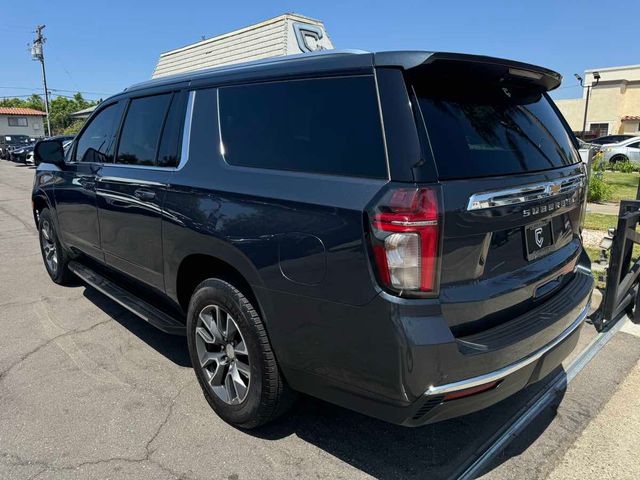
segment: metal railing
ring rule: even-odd
[[[640,234],[636,230],[640,217],[640,200],[623,200],[620,204],[617,229],[612,241],[610,260],[606,278],[606,285],[600,310],[592,319],[594,325],[599,332],[605,329],[610,322],[615,319],[625,310],[629,312],[634,304],[640,305],[640,299],[636,298],[640,292],[637,285],[640,274],[640,258],[632,263],[633,244],[640,244]],[[640,309],[636,309],[637,316]],[[640,186],[637,193],[640,195]]]

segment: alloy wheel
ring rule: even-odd
[[[243,402],[247,395],[250,383],[250,359],[245,341],[233,317],[223,308],[217,305],[209,305],[202,309],[198,317],[196,328],[196,348],[200,366],[211,389],[221,400],[228,404],[239,404]]]
[[[41,233],[41,245],[44,253],[47,266],[50,272],[55,275],[58,268],[58,256],[52,227],[49,221],[45,220],[42,222]]]

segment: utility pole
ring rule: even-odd
[[[45,104],[45,110],[47,121],[47,130],[48,136],[51,136],[51,128],[49,110],[49,95],[47,87],[45,63],[44,60],[44,50],[43,46],[47,39],[43,36],[42,32],[46,25],[38,25],[36,28],[36,36],[31,47],[32,60],[40,61],[41,65],[44,90]]]

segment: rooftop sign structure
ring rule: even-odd
[[[256,24],[166,52],[161,54],[151,78],[156,78],[191,71],[273,57],[333,49],[333,45],[326,32],[323,22],[301,15],[288,13]]]

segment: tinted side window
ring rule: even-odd
[[[183,126],[186,110],[187,92],[181,92],[174,95],[165,123],[163,130],[157,162],[158,166],[165,167],[174,167],[178,166],[180,159],[180,153],[183,130]]]
[[[387,169],[375,85],[372,76],[350,77],[288,81],[238,86],[223,88],[219,90],[221,131],[226,161],[232,165],[377,178],[387,178]]]
[[[123,104],[120,102],[106,107],[97,114],[79,137],[75,154],[75,161],[82,162],[90,162],[107,163],[113,161],[112,154],[113,140],[117,126],[121,116]]]
[[[131,100],[122,129],[118,148],[117,163],[140,165],[156,165],[156,153],[161,131],[172,94],[163,94]]]

